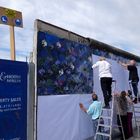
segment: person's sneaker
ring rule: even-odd
[[[106,109],[110,109],[110,106],[108,105],[106,105],[102,108]]]

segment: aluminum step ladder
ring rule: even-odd
[[[137,103],[135,105],[133,102],[133,116],[135,123],[135,125],[137,129],[137,136],[140,137],[140,102],[139,97],[140,99],[140,93],[138,89],[137,99]],[[131,93],[133,93],[132,86],[131,82],[132,83],[133,82],[129,81],[129,86]],[[132,99],[134,98],[132,97],[131,97]],[[132,96],[132,95],[131,94],[131,96]]]
[[[121,118],[120,116],[118,104],[115,104],[118,106],[116,107],[119,114],[119,116],[120,126],[116,125],[116,126],[113,125],[113,119],[114,109],[115,97],[113,94],[112,98],[111,107],[112,108],[108,109],[102,107],[101,114],[99,118],[96,132],[95,136],[95,140],[104,140],[104,137],[108,138],[108,140],[112,140],[112,132],[114,127],[119,127],[118,128],[120,127],[122,131],[123,139],[124,140],[125,140],[124,130],[123,130]],[[108,121],[109,124],[105,124],[105,123],[103,124],[101,120],[103,120],[101,119]],[[101,127],[105,129],[105,128],[109,130],[109,131],[107,134],[103,129],[102,131]],[[115,83],[115,87],[113,91],[117,90],[116,89],[116,82],[115,80],[111,81]]]
[[[133,111],[135,123],[137,130],[137,136],[140,137],[140,102],[138,103],[133,105]]]
[[[132,97],[130,98],[135,99],[134,95],[133,97],[134,94],[133,90],[131,89],[133,89],[132,86],[132,81],[129,81],[129,88],[131,92],[131,95],[133,93],[133,95],[130,96]],[[139,103],[140,102],[139,98],[140,100],[140,93],[138,88],[137,99],[137,103]]]

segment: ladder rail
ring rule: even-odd
[[[119,116],[120,126],[120,127],[122,131],[123,139],[125,140],[125,136],[123,126],[121,117],[120,112],[119,106],[117,101],[117,108]]]
[[[112,107],[111,116],[111,126],[110,135],[112,135],[112,131],[113,123],[114,109],[114,106],[115,98],[113,94],[112,100],[112,105],[111,109]],[[114,80],[115,86],[113,92],[114,93],[116,90],[116,80]]]
[[[101,110],[100,115],[98,121],[97,130],[96,128],[95,140],[97,139],[98,129],[99,131],[99,126],[101,118],[101,114],[103,113],[103,110]],[[103,103],[102,106],[103,108]]]

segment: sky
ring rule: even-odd
[[[140,56],[140,14],[140,0],[77,0],[73,1],[69,0],[6,0],[0,0],[0,6],[9,8],[17,10],[22,12],[23,16],[23,20],[24,28],[15,28],[16,48],[16,60],[21,61],[26,61],[26,58],[29,58],[29,54],[33,51],[33,45],[34,23],[35,19],[40,19],[45,21],[76,33],[86,37],[92,38],[129,52],[134,54]],[[10,59],[10,44],[9,27],[5,25],[0,25],[0,59]]]

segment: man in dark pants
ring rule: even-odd
[[[111,99],[111,94],[112,90],[110,89],[112,89],[111,84],[112,86],[112,78],[110,77],[104,77],[100,79],[101,87],[102,89],[105,102],[105,107],[103,108],[111,108],[109,106],[109,102]]]
[[[106,61],[104,57],[100,57],[99,61],[96,62],[92,67],[93,69],[97,67],[99,68],[99,76],[101,85],[102,93],[103,91],[104,101],[105,105],[104,108],[110,108],[109,104],[109,100],[110,101],[112,96],[111,94],[112,90],[111,88],[112,82],[112,78],[111,65],[110,63]]]
[[[135,98],[133,101],[135,103],[137,103],[138,87],[138,83],[139,81],[138,70],[137,69],[135,60],[130,60],[129,64],[127,64],[120,62],[119,63],[129,71],[129,80],[132,86],[133,90],[133,91]]]

